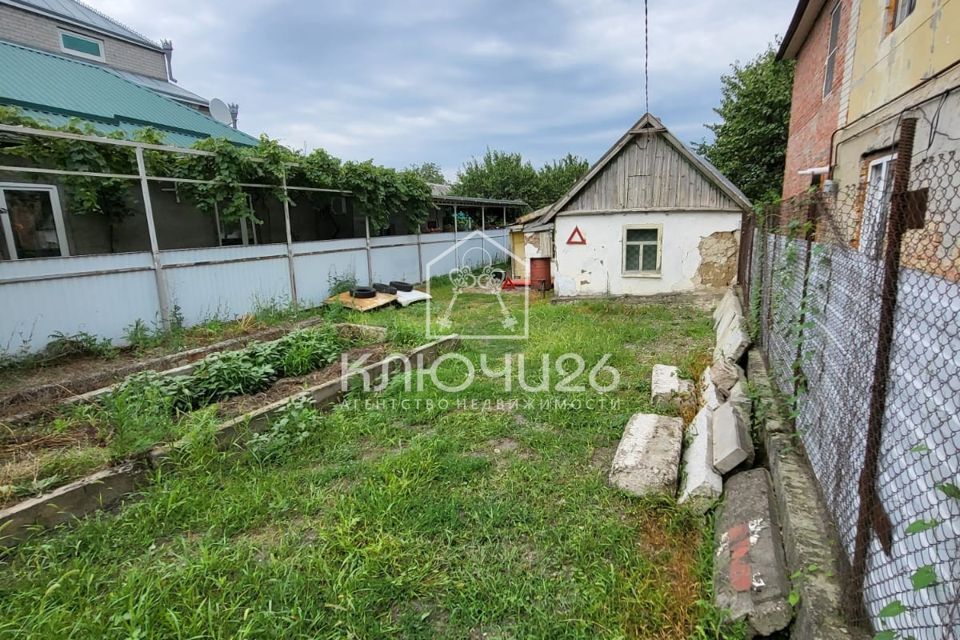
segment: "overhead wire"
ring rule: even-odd
[[[648,6],[648,0],[644,0],[644,43],[645,47],[644,52],[644,85],[645,111],[649,114],[649,29]]]

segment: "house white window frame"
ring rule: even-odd
[[[25,259],[18,256],[11,222],[6,201],[5,191],[35,191],[48,193],[53,214],[56,233],[60,251],[60,257],[69,257],[70,255],[58,189],[57,185],[48,185],[29,183],[22,183],[0,182],[0,223],[2,227],[9,255],[11,260]]]
[[[890,206],[892,191],[892,176],[897,156],[896,152],[873,159],[869,162],[867,172],[867,181],[864,200],[864,208],[859,245],[861,251],[871,258],[879,258],[882,248]],[[879,171],[879,182],[875,183],[873,178]],[[879,184],[881,188],[880,194],[876,192],[875,184]]]
[[[837,66],[836,60],[839,50],[840,27],[841,17],[840,12],[842,7],[842,3],[838,1],[831,12],[830,17],[828,40],[828,49],[824,64],[824,76],[822,92],[822,97],[825,98],[832,92],[835,81],[835,77]],[[836,33],[833,28],[836,21]]]
[[[105,48],[104,41],[100,39],[65,29],[59,27],[58,32],[58,39],[61,52],[73,56],[101,62],[105,62]],[[97,44],[101,55],[97,56],[66,47],[63,40],[64,35],[68,35],[72,37],[92,42]]]
[[[621,243],[622,247],[621,256],[621,270],[623,277],[638,278],[660,278],[663,252],[663,224],[629,224],[622,227]],[[655,246],[657,251],[656,269],[652,271],[642,271],[643,259],[643,249],[641,249],[638,266],[641,270],[627,270],[627,249],[628,245]],[[649,241],[627,241],[629,230],[654,230],[658,233],[656,243]]]

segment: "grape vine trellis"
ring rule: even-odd
[[[150,176],[202,181],[177,183],[178,193],[206,215],[217,213],[223,222],[246,219],[259,223],[249,204],[243,185],[253,183],[274,185],[269,191],[282,202],[286,196],[282,185],[351,191],[356,214],[368,217],[373,231],[388,227],[392,218],[401,217],[413,228],[418,228],[433,208],[430,186],[414,172],[383,167],[370,160],[362,162],[343,162],[319,148],[307,154],[292,151],[266,136],[262,136],[257,147],[241,147],[221,138],[208,138],[197,141],[192,148],[211,153],[202,155],[146,150],[144,154],[147,171]],[[0,146],[0,154],[22,158],[32,165],[82,172],[132,175],[137,173],[136,158],[131,148],[68,139],[25,136],[20,140]],[[71,212],[77,215],[107,215],[113,227],[124,218],[135,213],[130,196],[130,181],[125,179],[70,175],[63,178],[63,185],[69,198]],[[101,133],[90,124],[75,119],[60,127],[53,127],[23,115],[19,109],[0,105],[0,123],[155,144],[164,144],[164,133],[152,128],[139,129],[128,138],[121,132]]]

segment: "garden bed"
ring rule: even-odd
[[[194,411],[214,404],[218,418],[229,418],[269,404],[300,389],[339,377],[341,351],[346,349],[351,361],[363,356],[380,356],[387,348],[382,342],[351,347],[380,334],[359,325],[329,325],[296,330],[272,342],[252,342],[242,350],[214,352],[196,363],[163,372],[145,371],[130,376],[116,385],[70,398],[57,414],[0,436],[0,506],[54,488],[94,470],[137,455],[146,448],[182,435]]]
[[[0,370],[0,424],[13,425],[39,416],[55,401],[99,389],[140,371],[169,369],[195,362],[214,352],[239,349],[252,342],[274,340],[292,330],[309,327],[325,321],[320,315],[298,321],[288,321],[272,326],[266,326],[261,322],[251,319],[200,327],[184,331],[173,343],[175,350],[170,354],[170,347],[162,343],[147,348],[127,347],[122,349],[86,348],[83,353],[62,355],[51,360],[37,359],[32,366],[27,363],[12,365]],[[84,349],[81,344],[73,349]]]

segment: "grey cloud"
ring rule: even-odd
[[[333,0],[300,3],[281,0],[215,0],[205,3],[183,0],[90,0],[96,7],[154,38],[172,38],[175,44],[174,67],[181,84],[199,94],[239,102],[241,128],[255,135],[264,132],[295,148],[320,146],[346,159],[367,159],[398,167],[421,161],[435,161],[449,172],[488,147],[519,151],[538,164],[572,151],[594,160],[643,112],[643,6],[639,0],[467,0],[459,1]],[[651,31],[650,56],[651,109],[683,140],[697,140],[708,134],[701,124],[715,119],[711,109],[719,100],[720,75],[736,60],[750,59],[786,28],[794,2],[762,0],[669,2],[654,0],[650,8]]]

